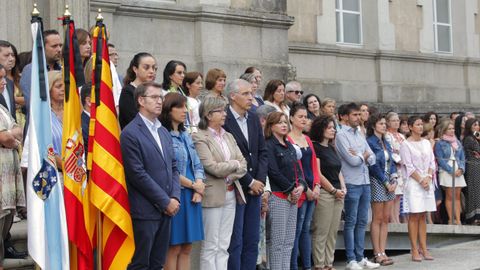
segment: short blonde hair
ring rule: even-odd
[[[48,74],[49,91],[51,90],[55,82],[56,82],[63,79],[62,72],[63,71],[53,70],[54,71],[49,71]]]

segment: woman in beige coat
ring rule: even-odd
[[[200,120],[198,133],[192,135],[198,155],[203,165],[206,176],[204,196],[202,200],[203,214],[203,221],[206,239],[202,242],[200,254],[200,270],[220,270],[227,269],[228,257],[228,249],[233,228],[236,204],[245,202],[245,198],[238,179],[246,175],[247,164],[233,136],[222,128],[226,115],[225,109],[226,103],[222,97],[206,97],[199,107]]]

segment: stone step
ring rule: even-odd
[[[21,220],[21,221],[14,223],[10,231],[11,235],[11,240],[16,250],[21,251],[27,251],[27,230],[28,232],[27,224],[27,220]],[[4,269],[16,269],[21,270],[25,269],[31,270],[35,269],[35,264],[33,260],[29,257],[25,259],[5,259],[4,264]]]
[[[427,240],[429,248],[437,248],[449,245],[471,241],[480,240],[480,226],[461,225],[427,224]],[[410,250],[410,245],[408,235],[408,228],[407,224],[389,224],[387,249],[392,250]],[[344,224],[342,220],[339,230],[336,245],[336,249],[344,250],[343,230]],[[370,224],[368,224],[365,239],[365,249],[372,249],[370,233]]]

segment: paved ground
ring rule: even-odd
[[[463,243],[430,250],[431,254],[436,258],[432,261],[415,262],[411,261],[411,257],[410,254],[400,255],[391,257],[395,260],[394,265],[382,267],[379,269],[390,270],[404,270],[408,269],[417,270],[480,270],[480,240]],[[335,268],[338,270],[346,268],[344,262],[335,263]]]

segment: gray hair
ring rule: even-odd
[[[250,83],[251,83],[255,80],[256,82],[256,77],[254,73],[245,73],[240,76],[240,79],[242,79]]]
[[[232,94],[235,94],[239,93],[241,87],[251,87],[251,84],[247,81],[243,79],[236,79],[229,83],[225,89],[225,93],[230,103],[232,102],[231,97]]]
[[[396,116],[397,117],[399,117],[398,113],[391,111],[387,113],[385,117],[386,120],[388,121],[392,118]]]
[[[292,81],[288,82],[285,86],[285,92],[293,91],[297,90],[295,86],[298,86],[298,88],[301,88],[301,86],[300,82],[296,81]],[[297,89],[300,90],[302,89]]]
[[[273,106],[264,104],[264,105],[259,106],[256,111],[256,113],[260,120],[261,119],[266,119],[270,113],[275,112],[276,110]]]
[[[208,128],[208,119],[207,117],[213,110],[221,108],[225,108],[227,104],[224,98],[220,97],[211,96],[207,96],[201,103],[199,109],[200,120],[198,126],[200,129],[205,130]]]

